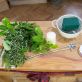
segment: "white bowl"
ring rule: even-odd
[[[61,36],[63,36],[65,38],[69,38],[69,39],[77,37],[82,31],[82,19],[79,17],[75,15],[69,14],[65,15],[64,15],[58,18],[57,20],[53,20],[52,23],[52,25],[55,29],[57,27],[58,30]],[[77,32],[73,34],[66,33],[61,30],[62,26],[63,19],[65,18],[69,18],[70,17],[77,17],[79,20],[81,25],[80,26],[80,30]]]

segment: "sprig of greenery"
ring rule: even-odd
[[[57,45],[49,44],[51,43],[47,42],[44,36],[42,31],[39,26],[33,23],[23,22],[15,22],[11,23],[8,18],[4,18],[2,21],[2,24],[0,26],[0,34],[1,36],[5,36],[5,38],[3,44],[5,51],[3,55],[3,63],[4,63],[6,67],[10,67],[14,65],[15,67],[19,66],[23,64],[27,58],[24,54],[25,52],[30,51],[36,53],[46,53],[52,48],[57,48]]]
[[[8,33],[13,33],[15,31],[14,28],[10,22],[8,18],[4,17],[6,18],[2,19],[2,24],[0,26],[0,36],[4,36]]]

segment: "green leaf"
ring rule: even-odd
[[[43,35],[43,33],[38,25],[37,27],[36,25],[35,29],[35,33],[39,35]]]
[[[8,18],[6,17],[2,19],[2,22],[6,27],[9,23],[10,25],[10,22]]]
[[[12,29],[13,28],[8,18],[6,17],[2,19],[2,23],[9,29]]]
[[[11,25],[14,26],[18,25],[19,24],[15,21],[16,22],[12,22]]]
[[[9,41],[4,41],[3,43],[4,49],[8,51],[12,49],[11,48],[10,45],[9,47],[10,43]]]
[[[3,31],[7,30],[7,27],[3,25],[0,25],[0,30],[4,30]]]
[[[0,36],[5,36],[6,32],[7,31],[0,31]]]
[[[49,47],[52,49],[58,48],[58,45],[56,44],[49,44]]]
[[[2,20],[2,22],[4,25],[8,25],[6,24],[10,23],[9,19],[6,17],[5,16]]]
[[[25,22],[19,22],[19,27],[27,27],[27,23]]]
[[[32,39],[34,42],[39,43],[43,42],[43,37],[38,35],[34,36],[33,35]]]

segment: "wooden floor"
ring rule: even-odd
[[[0,20],[5,16],[9,17],[11,20],[19,20],[23,21],[28,20],[52,20],[57,18],[62,15],[67,14],[75,14],[80,16],[81,18],[82,16],[82,0],[62,0],[62,3],[56,4],[55,3],[53,4],[47,3],[49,4],[40,4],[28,5],[16,6],[12,6],[9,8],[11,9],[4,12],[0,13]]]
[[[51,20],[56,19],[60,16],[66,14],[71,14],[80,15],[78,16],[82,17],[82,0],[63,0],[63,2],[59,4],[54,4],[56,3],[52,4],[48,3],[49,4],[40,4],[34,5],[36,4],[32,5],[28,5],[16,6],[12,6],[11,5],[10,10],[5,11],[5,12],[0,13],[0,20],[4,17],[8,17],[11,21],[16,20],[21,21],[36,20]],[[54,77],[56,76],[51,77],[51,78],[50,82],[76,82],[76,78],[78,77],[82,77],[82,75],[79,75],[75,76],[58,76]],[[0,82],[12,82],[13,75],[16,75],[12,73],[10,73],[0,72]],[[17,82],[31,82],[24,76],[26,75],[22,75],[22,79],[20,75],[22,74],[16,74],[18,75]]]

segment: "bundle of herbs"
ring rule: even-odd
[[[3,63],[5,66],[6,67],[16,66],[15,67],[22,65],[25,61],[26,60],[28,59],[27,55],[26,57],[24,53],[28,51],[36,53],[44,53],[50,50],[51,46],[52,47],[56,48],[58,46],[54,45],[54,46],[48,42],[46,40],[43,35],[43,33],[38,25],[34,24],[35,23],[23,22],[13,22],[11,23],[8,18],[4,18],[3,20],[2,18],[2,24],[0,26],[0,35],[3,36],[4,36],[4,40],[3,44],[4,50],[2,61],[3,59]]]

